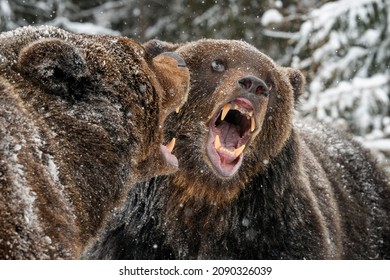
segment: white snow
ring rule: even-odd
[[[13,190],[13,199],[16,205],[20,205],[21,209],[23,209],[23,215],[27,226],[31,226],[37,221],[37,217],[34,210],[34,205],[36,198],[36,194],[29,188],[25,178],[24,167],[20,162],[18,156],[26,142],[25,140],[5,134],[6,135],[0,143],[0,150],[3,154],[7,172],[11,179]],[[13,143],[16,143],[13,147]]]
[[[390,7],[390,1],[372,0],[359,0],[355,1],[342,0],[326,3],[308,14],[307,19],[301,26],[300,31],[294,35],[294,54],[291,65],[306,71],[308,83],[305,95],[306,100],[301,99],[301,104],[298,114],[304,117],[317,119],[339,127],[360,136],[363,142],[369,141],[370,147],[374,145],[382,151],[387,151],[387,141],[382,142],[378,140],[390,137],[390,124],[388,115],[390,102],[390,66],[383,62],[389,61],[390,34],[389,29],[383,26],[378,18],[383,17],[378,11],[388,11]]]
[[[352,1],[348,0],[341,0],[337,1],[331,2],[325,4],[319,8],[312,11],[311,17],[316,19],[315,25],[318,27],[322,26],[331,20],[337,19],[339,17],[343,15],[348,11],[356,10],[356,8],[364,7],[368,4],[372,3],[374,0],[356,0]],[[353,19],[354,23],[356,21]]]
[[[91,23],[84,23],[72,22],[68,19],[64,17],[56,17],[53,21],[49,23],[50,25],[57,26],[64,28],[70,31],[75,33],[92,34],[105,34],[116,35],[120,35],[120,32],[98,25]]]
[[[328,89],[324,89],[319,79],[312,83],[310,88],[311,94],[306,102],[302,106],[302,111],[308,111],[315,112],[316,118],[330,123],[335,121],[340,118],[340,115],[350,111],[350,117],[354,119],[354,123],[363,134],[367,133],[371,126],[379,129],[383,123],[381,115],[374,114],[371,112],[384,112],[389,105],[389,97],[384,89],[390,81],[389,77],[384,74],[377,74],[372,77],[366,78],[356,77],[348,81],[341,81],[335,86]]]
[[[378,30],[373,29],[369,29],[365,31],[365,32],[360,38],[357,42],[367,47],[373,47],[377,45],[380,39],[381,32]]]
[[[59,182],[58,171],[57,167],[54,161],[54,158],[50,155],[48,155],[48,169],[49,173],[51,176],[54,182],[57,183]]]
[[[279,23],[283,21],[283,16],[278,10],[274,9],[269,9],[271,10],[267,10],[263,15],[261,19],[261,23],[263,26],[267,26],[271,24]]]
[[[0,0],[0,10],[1,10],[3,15],[6,17],[10,17],[12,13],[11,10],[10,6],[8,2],[9,1],[4,0]]]

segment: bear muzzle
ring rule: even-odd
[[[250,140],[256,136],[260,130],[266,109],[266,105],[271,88],[261,79],[253,76],[246,76],[237,80],[236,86],[233,90],[229,101],[216,110],[209,122],[209,131],[206,150],[208,158],[217,173],[223,177],[231,177],[238,171],[242,163],[244,156],[244,152]]]
[[[264,81],[256,77],[252,76],[248,76],[241,79],[237,81],[237,82],[241,88],[242,88],[248,93],[261,96],[268,97],[271,88],[268,87]]]
[[[225,104],[213,118],[210,122],[207,149],[207,155],[219,174],[225,177],[229,177],[235,174],[241,165],[243,158],[243,152],[256,127],[253,105],[248,99],[242,98],[237,98]]]

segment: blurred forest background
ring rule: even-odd
[[[0,0],[0,31],[12,30],[20,26],[45,24],[58,26],[75,33],[102,33],[128,36],[143,42],[153,38],[175,42],[190,41],[205,37],[210,38],[243,39],[269,55],[280,64],[301,69],[307,78],[306,91],[297,112],[303,117],[319,119],[354,134],[357,139],[373,150],[380,160],[385,163],[390,162],[386,159],[390,154],[390,0],[343,0],[335,1],[295,0],[279,1],[271,0],[257,1],[253,0],[201,1],[174,0],[170,1],[144,0],[113,0],[109,1],[95,0]]]

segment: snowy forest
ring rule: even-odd
[[[313,118],[321,120],[351,133],[366,146],[372,150],[380,161],[388,165],[387,158],[390,154],[390,0],[347,0],[331,1],[297,0],[277,1],[273,0],[257,1],[253,0],[201,1],[174,0],[170,1],[142,0],[113,0],[109,1],[95,0],[0,0],[0,31],[12,30],[20,26],[45,24],[57,26],[76,33],[109,34],[128,36],[142,42],[155,38],[167,41],[179,42],[196,40],[202,38],[242,39],[252,44],[282,65],[298,68],[305,74],[307,81],[306,91],[296,112],[304,118]]]

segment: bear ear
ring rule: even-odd
[[[297,102],[299,97],[303,92],[303,91],[305,84],[305,79],[301,71],[291,68],[286,68],[288,77],[293,89],[294,94],[295,102]]]
[[[175,60],[176,60],[178,68],[179,67],[187,67],[185,62],[182,56],[179,55],[173,52],[164,52],[158,55],[162,56],[166,56],[174,59]]]
[[[162,106],[161,110],[163,119],[170,113],[183,105],[186,100],[190,85],[190,73],[183,58],[178,54],[171,52],[164,52],[152,59],[153,63],[153,68],[156,74],[156,76],[163,90],[163,95],[161,96]]]
[[[158,40],[154,39],[143,44],[145,50],[148,57],[152,58],[165,52],[172,52],[174,51],[182,45]]]
[[[88,72],[85,60],[76,48],[63,40],[55,39],[44,39],[32,43],[21,50],[19,57],[17,66],[22,75],[40,86],[50,93],[67,98],[77,99],[81,97],[86,84],[87,72]]]

